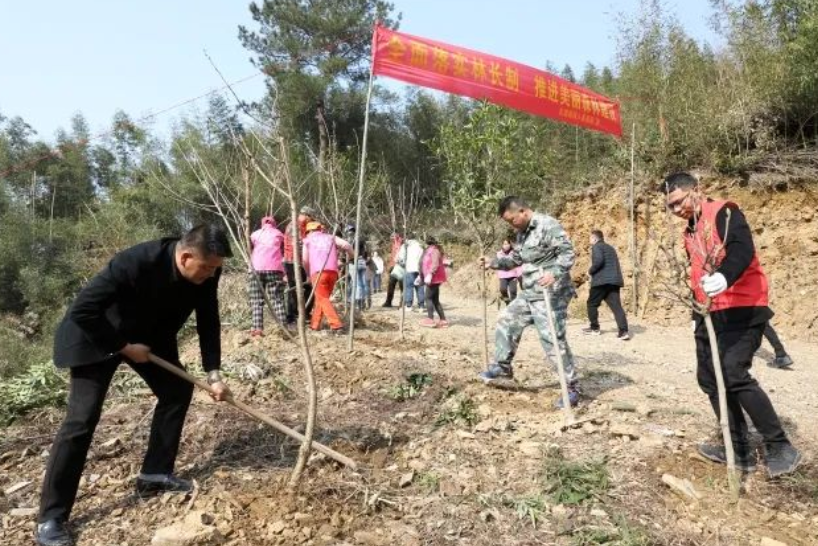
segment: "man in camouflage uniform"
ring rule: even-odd
[[[518,232],[517,243],[508,257],[483,259],[486,268],[508,270],[522,266],[522,291],[515,300],[508,305],[498,320],[496,331],[495,361],[479,376],[486,384],[498,379],[513,379],[512,360],[517,350],[524,329],[533,323],[537,329],[540,341],[552,366],[557,363],[553,337],[550,329],[543,289],[548,289],[554,314],[556,333],[556,344],[562,355],[569,391],[569,398],[572,405],[578,404],[579,394],[574,359],[566,339],[567,308],[571,298],[577,295],[569,274],[575,260],[574,248],[566,232],[559,222],[551,216],[533,211],[522,199],[511,195],[501,201],[498,208],[498,214]],[[560,407],[561,398],[555,404]]]

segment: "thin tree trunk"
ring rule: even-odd
[[[250,175],[249,170],[246,164],[242,163],[242,176],[244,183],[244,188],[245,192],[244,199],[244,213],[245,235],[245,243],[249,253],[252,251],[251,241],[250,237],[251,233],[250,205],[251,201],[250,180]]]
[[[557,365],[563,404],[564,420],[565,424],[572,424],[574,420],[573,410],[571,405],[562,353],[559,346],[557,338],[557,331],[555,322],[555,318],[551,302],[551,290],[547,287],[543,287],[543,293],[548,321],[552,339],[552,345],[556,354]]]
[[[631,259],[632,271],[632,313],[636,314],[638,310],[638,282],[639,270],[637,257],[636,244],[635,207],[634,185],[635,181],[635,121],[632,126],[631,141],[631,152],[630,156],[631,162],[629,201],[630,216],[629,237]]]
[[[405,297],[402,291],[400,297],[400,310],[399,333],[400,339],[403,340],[405,339],[405,320],[406,314]]]
[[[298,312],[297,326],[299,340],[307,383],[308,408],[306,425],[304,434],[305,440],[301,446],[296,464],[290,476],[289,487],[294,489],[298,485],[309,458],[314,434],[317,411],[317,396],[313,362],[312,361],[306,334],[306,319],[305,302],[301,272],[302,264],[300,233],[298,226],[298,208],[294,198],[294,190],[290,176],[288,154],[282,139],[281,146],[284,171],[289,196],[291,219],[291,224],[294,228],[294,235],[293,254]]]
[[[374,79],[373,62],[370,67],[370,73],[367,93],[360,167],[359,173],[354,244],[354,252],[352,272],[353,277],[352,284],[349,320],[348,349],[351,351],[354,346],[354,337],[356,300],[358,293],[358,273],[357,269],[359,254],[359,245],[361,229],[361,214],[363,194],[363,188],[365,179],[370,107]]]
[[[481,295],[481,302],[483,339],[482,343],[483,349],[483,359],[486,366],[489,364],[489,352],[488,348],[489,344],[487,308],[488,308],[487,297],[487,275],[485,267],[481,267],[482,272],[481,277],[481,285],[480,289]]]
[[[56,181],[52,189],[52,198],[50,207],[49,226],[49,243],[53,242],[53,228],[54,212],[56,196],[57,190]]]
[[[324,112],[324,105],[323,100],[320,100],[316,106],[316,114],[315,116],[318,128],[319,140],[318,167],[319,175],[322,175],[326,166],[326,160],[329,141],[327,127]]]
[[[727,462],[727,476],[732,499],[737,503],[740,493],[740,478],[735,466],[735,453],[729,426],[729,421],[723,370],[715,331],[711,316],[708,312],[704,317],[709,340],[714,370],[716,378],[719,403],[719,418]]]

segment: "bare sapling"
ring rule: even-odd
[[[553,349],[556,354],[556,359],[561,391],[564,421],[564,425],[570,425],[574,423],[575,419],[570,401],[570,397],[565,370],[563,355],[558,343],[556,324],[551,298],[552,293],[550,287],[543,287],[543,293]]]

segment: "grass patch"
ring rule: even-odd
[[[616,520],[616,528],[607,528],[587,526],[574,531],[571,538],[571,546],[650,546],[653,542],[646,532],[640,527],[633,525],[624,518],[621,517]]]
[[[433,472],[423,472],[418,475],[417,480],[417,484],[423,489],[430,493],[438,491],[440,483],[440,476]]]
[[[447,406],[438,415],[435,422],[435,426],[442,426],[450,424],[461,424],[470,427],[477,423],[479,420],[476,409],[476,404],[470,397],[465,396],[461,397],[455,397],[448,401]]]
[[[597,499],[609,489],[610,483],[609,474],[604,460],[571,461],[564,459],[559,450],[553,449],[546,452],[544,467],[543,479],[545,490],[552,501],[558,504],[577,505],[591,499]]]
[[[65,404],[68,390],[68,383],[66,374],[59,372],[51,362],[46,362],[30,366],[26,371],[0,383],[0,398],[3,402],[0,406],[0,425],[7,425],[32,410],[47,407],[57,407]]]
[[[414,373],[408,375],[405,382],[391,387],[387,391],[387,396],[397,401],[406,401],[420,395],[426,387],[432,384],[432,378],[431,374],[425,373]]]
[[[541,495],[532,495],[518,498],[507,498],[503,499],[502,503],[505,507],[513,509],[519,519],[529,521],[534,529],[543,518],[547,510],[548,504],[545,498]]]

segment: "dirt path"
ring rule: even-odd
[[[693,457],[695,443],[714,432],[714,417],[695,381],[693,343],[688,329],[633,324],[634,340],[617,342],[608,322],[602,337],[582,337],[579,323],[569,324],[569,338],[577,358],[587,399],[578,413],[580,426],[563,431],[561,415],[551,406],[559,391],[555,375],[543,365],[542,351],[533,332],[526,332],[515,367],[519,386],[511,391],[485,387],[475,379],[482,366],[479,303],[444,292],[443,300],[453,326],[444,331],[419,328],[420,315],[408,314],[406,341],[396,339],[397,311],[378,308],[368,312],[353,353],[346,352],[346,340],[314,336],[320,401],[320,438],[366,466],[358,474],[345,471],[319,456],[310,464],[306,482],[297,494],[288,495],[284,486],[296,449],[287,439],[199,396],[189,417],[178,469],[198,482],[200,489],[191,506],[212,516],[212,541],[238,546],[272,544],[361,545],[504,544],[617,545],[680,544],[759,544],[763,536],[791,545],[818,543],[818,470],[812,463],[818,430],[813,415],[818,407],[818,346],[785,339],[797,365],[790,371],[771,370],[758,358],[755,373],[769,393],[793,437],[810,461],[796,477],[780,483],[768,481],[761,470],[746,478],[741,502],[729,504],[723,469]],[[81,545],[148,545],[155,530],[183,518],[191,500],[165,496],[145,502],[132,498],[131,489],[145,443],[152,399],[138,386],[113,397],[102,419],[74,514]],[[272,336],[254,341],[238,330],[225,332],[225,362],[240,397],[295,427],[303,420],[302,376],[296,348]],[[50,410],[6,431],[0,447],[0,491],[27,480],[33,484],[0,499],[0,545],[30,544],[31,516],[11,515],[11,509],[34,507],[46,451],[62,413]],[[695,502],[677,497],[660,481],[664,472],[690,481],[703,498]],[[252,363],[267,374],[260,382],[242,381],[238,375]],[[189,362],[197,360],[194,341],[185,353]]]

